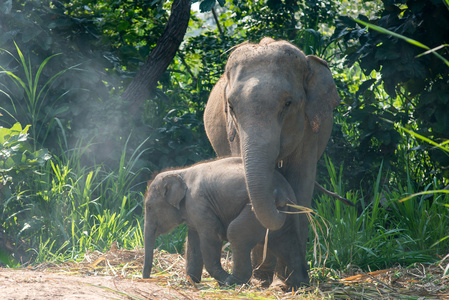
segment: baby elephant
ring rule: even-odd
[[[144,227],[145,243],[145,258],[143,270],[143,278],[150,278],[155,240],[161,234],[165,233],[185,222],[188,228],[188,236],[186,253],[187,275],[196,282],[200,282],[203,266],[221,284],[229,285],[247,283],[252,276],[251,249],[265,238],[266,230],[255,217],[249,201],[241,158],[233,157],[198,164],[188,168],[160,173],[149,185],[145,198],[145,223]],[[283,227],[278,230],[270,232],[268,248],[278,259],[278,264],[284,266],[284,277],[289,285],[297,287],[307,279],[307,270],[299,270],[301,263],[299,259],[300,243],[297,235],[299,222],[294,221],[297,215],[282,214],[286,217]],[[291,187],[280,173],[275,172],[272,187],[278,209],[287,210],[286,202],[296,203],[296,198]],[[233,271],[230,275],[223,269],[220,263],[222,243],[226,240],[230,242],[233,255]]]

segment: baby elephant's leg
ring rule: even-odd
[[[230,275],[226,281],[227,285],[248,283],[252,275],[251,254],[251,249],[260,241],[264,238],[266,230],[259,222],[251,210],[251,206],[247,205],[236,219],[231,222],[227,231],[227,237],[231,245],[233,256],[233,261],[234,265],[232,275]]]
[[[199,234],[201,249],[205,267],[209,274],[217,280],[220,285],[224,285],[226,280],[229,275],[222,267],[221,262],[221,257],[222,241],[217,234],[218,231],[213,228],[204,228],[201,230],[199,230]]]
[[[202,273],[203,265],[203,259],[200,247],[200,242],[198,234],[195,230],[188,229],[188,233],[186,251],[186,272],[189,277],[195,282],[200,282]]]

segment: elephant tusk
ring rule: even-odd
[[[278,163],[278,167],[280,170],[283,166],[283,160],[280,160]]]

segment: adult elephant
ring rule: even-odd
[[[326,62],[318,57],[310,55],[306,56],[295,46],[285,41],[265,38],[258,44],[247,43],[236,47],[229,57],[224,73],[212,91],[204,113],[204,122],[207,135],[218,156],[242,156],[244,164],[245,176],[248,191],[256,216],[263,226],[271,230],[279,229],[283,225],[284,219],[276,208],[272,184],[274,171],[277,167],[293,188],[299,205],[310,207],[314,186],[317,162],[325,149],[331,133],[333,121],[332,111],[340,102],[331,73]],[[299,255],[303,261],[303,270],[307,270],[305,257],[308,232],[308,220],[303,214],[300,218],[301,242]],[[304,271],[304,282],[308,281],[308,272]]]

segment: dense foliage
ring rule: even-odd
[[[449,113],[447,109],[449,102],[449,66],[436,56],[431,54],[423,55],[424,50],[399,38],[373,30],[365,30],[351,18],[341,16],[333,37],[344,41],[346,58],[346,66],[353,66],[357,62],[366,77],[360,84],[359,90],[354,98],[347,102],[351,107],[349,112],[350,122],[357,125],[361,136],[359,151],[367,154],[378,161],[386,159],[399,176],[404,177],[404,163],[408,164],[415,180],[421,183],[429,183],[433,181],[431,174],[437,174],[442,186],[449,177],[449,156],[439,149],[433,149],[428,145],[417,145],[410,141],[405,141],[393,124],[398,123],[440,143],[449,138]],[[431,48],[437,48],[449,42],[449,12],[444,1],[383,1],[383,7],[371,21],[360,15],[361,20],[370,22],[397,34],[413,39]],[[436,51],[447,58],[449,53],[443,48]]]
[[[220,1],[210,0],[194,1],[189,29],[175,58],[160,80],[151,98],[135,114],[120,96],[156,44],[168,19],[171,1],[49,0],[6,0],[0,10],[0,174],[0,259],[14,265],[2,253],[13,253],[20,263],[48,260],[54,257],[75,259],[86,250],[106,250],[114,241],[127,248],[142,246],[142,197],[148,180],[153,173],[168,167],[188,165],[214,156],[203,129],[202,116],[209,93],[222,74],[229,49],[248,40],[256,42],[265,36],[286,39],[299,46],[305,53],[318,55],[329,62],[342,102],[336,111],[334,131],[326,153],[329,159],[320,161],[318,180],[357,204],[357,209],[342,206],[333,199],[317,194],[315,210],[330,223],[330,244],[321,243],[321,249],[330,253],[328,261],[333,267],[346,268],[352,263],[364,268],[382,268],[394,264],[433,260],[436,254],[446,254],[449,246],[445,231],[449,225],[448,198],[438,194],[423,196],[399,204],[396,200],[415,192],[442,188],[448,185],[449,152],[436,149],[400,128],[411,129],[439,143],[448,139],[449,67],[431,53],[419,56],[423,50],[400,39],[364,28],[350,18],[360,14],[359,18],[421,42],[432,48],[449,43],[449,10],[441,1],[409,0],[369,1],[359,4],[347,1],[310,0]],[[182,251],[186,228],[181,228],[172,235],[163,237],[159,241],[166,250]],[[447,46],[434,51],[449,59]]]

